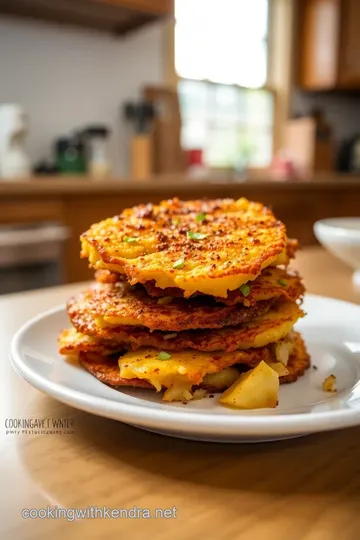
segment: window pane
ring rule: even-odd
[[[240,90],[243,94],[243,105],[245,117],[244,123],[250,126],[266,127],[270,128],[273,124],[273,110],[274,106],[272,93],[264,90]]]
[[[242,168],[246,166],[269,166],[272,155],[273,97],[272,93],[266,90],[253,90],[232,86],[220,85],[211,83],[182,80],[179,84],[179,92],[182,117],[182,144],[185,149],[200,148],[204,149],[204,158],[207,165],[214,167],[229,167]]]
[[[267,131],[259,132],[254,132],[248,135],[249,141],[253,144],[250,165],[256,167],[262,167],[269,166],[272,156],[272,144],[273,140],[272,129]]]
[[[244,122],[244,110],[241,104],[241,98],[239,88],[235,86],[230,86],[213,84],[209,84],[210,94],[209,98],[210,100],[210,107],[209,111],[210,115],[210,119],[220,123],[234,124],[236,125],[240,122]]]
[[[209,134],[208,143],[207,147],[205,149],[205,155],[204,157],[207,164],[212,167],[233,167],[238,157],[238,150],[239,136],[236,128],[217,127],[212,129]]]
[[[208,113],[208,96],[209,94],[208,85],[195,81],[183,80],[179,82],[178,89],[182,117],[185,119],[188,118],[192,119],[197,118],[207,119]]]
[[[267,59],[267,44],[268,0],[176,0],[175,5],[176,20],[175,37],[175,64],[177,72],[181,77],[202,80],[207,80],[227,84],[235,84],[253,88],[260,87],[266,83]]]
[[[209,131],[207,125],[204,121],[194,120],[188,120],[187,122],[183,122],[181,137],[182,148],[186,150],[189,149],[202,149],[207,147],[207,143],[208,135]]]

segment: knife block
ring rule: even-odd
[[[152,142],[151,136],[146,134],[132,136],[133,137],[131,141],[130,159],[131,179],[137,181],[145,181],[149,180],[153,173]]]
[[[332,130],[326,126],[321,125],[317,120],[311,117],[304,117],[302,118],[294,119],[287,122],[285,134],[285,147],[290,157],[299,171],[305,175],[321,172],[329,172],[334,170],[334,147]]]
[[[181,119],[179,99],[177,91],[165,86],[146,86],[143,90],[143,94],[146,101],[153,103],[156,108],[156,113],[152,129],[153,151],[153,173],[157,175],[161,175],[181,173],[185,173],[186,169],[186,157],[181,145]]]

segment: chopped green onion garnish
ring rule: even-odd
[[[172,224],[176,226],[179,225],[180,221],[180,220],[181,219],[177,218],[173,220],[172,223]]]
[[[243,296],[247,297],[250,293],[250,288],[248,284],[244,284],[240,286],[240,290],[243,295]]]
[[[198,215],[197,213],[196,220],[197,222],[201,222],[205,220],[206,218],[206,217],[205,213],[199,213]]]
[[[278,284],[284,287],[288,286],[287,285],[287,281],[283,279],[279,279],[278,282]]]
[[[158,359],[161,360],[167,360],[171,358],[171,354],[167,353],[168,352],[161,351],[157,356]]]
[[[158,304],[163,305],[170,303],[172,299],[172,297],[168,296],[164,296],[166,297],[159,298],[157,302]]]
[[[178,259],[173,265],[173,268],[176,269],[180,269],[184,267],[185,262],[183,258]]]
[[[123,241],[127,243],[134,243],[138,242],[138,238],[134,237],[130,237],[125,235],[123,238]]]
[[[204,233],[200,233],[192,231],[188,231],[187,233],[187,237],[192,240],[194,240],[196,241],[205,239],[208,235]]]

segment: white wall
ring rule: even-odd
[[[126,175],[128,160],[126,128],[120,112],[120,107],[124,100],[136,97],[144,84],[163,82],[163,27],[161,23],[152,24],[124,38],[115,37],[102,33],[7,18],[1,18],[0,23],[0,102],[21,103],[30,116],[30,132],[26,146],[33,162],[50,156],[54,139],[91,123],[103,123],[111,127],[110,158],[114,164],[114,175]]]

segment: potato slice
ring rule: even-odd
[[[202,382],[202,386],[206,388],[211,388],[212,392],[216,390],[221,391],[225,388],[229,387],[240,377],[240,372],[234,367],[228,367],[217,373],[210,373],[206,374]]]
[[[290,373],[286,366],[281,362],[270,362],[270,361],[266,364],[270,367],[277,373],[279,377],[286,376]]]
[[[323,391],[328,392],[335,392],[337,391],[336,386],[336,377],[332,374],[325,378],[325,379],[322,384],[322,387]]]
[[[282,340],[275,344],[275,352],[276,360],[286,366],[287,366],[290,355],[294,347],[294,342],[290,339],[286,339],[286,338]]]
[[[272,408],[276,407],[278,403],[279,377],[275,370],[270,367],[262,360],[255,368],[245,373],[229,388],[221,395],[219,402],[228,406],[243,409]]]

